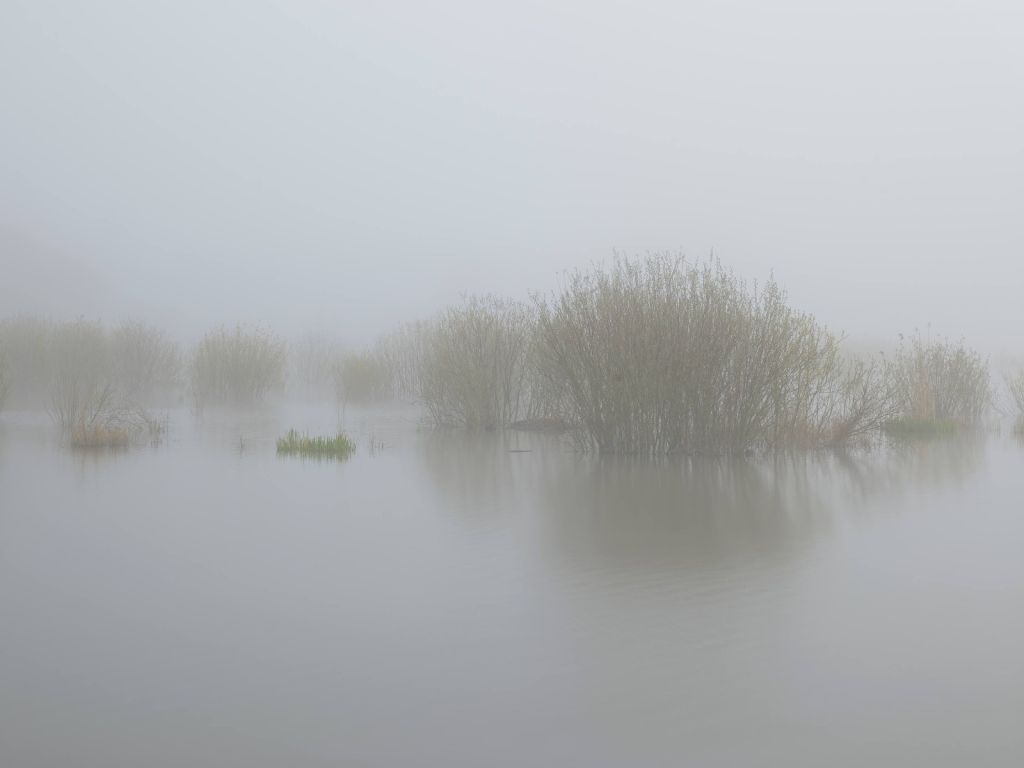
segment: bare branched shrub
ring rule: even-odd
[[[420,396],[432,420],[439,425],[455,425],[476,428],[495,428],[505,426],[520,418],[526,395],[527,360],[532,330],[532,318],[529,310],[521,304],[492,297],[468,298],[463,304],[442,313],[433,324],[425,342],[420,374]]]
[[[176,344],[167,338],[161,329],[139,322],[127,322],[115,329],[111,337],[114,377],[124,397],[135,402],[142,402],[171,395],[178,387],[181,367],[179,350]]]
[[[343,356],[337,366],[335,373],[336,399],[340,402],[372,402],[390,398],[392,394],[392,385],[391,376],[385,360],[375,352],[364,352]]]
[[[948,340],[928,341],[917,332],[909,338],[901,337],[901,343],[890,365],[890,375],[899,405],[899,418],[909,421],[943,423],[963,427],[976,426],[980,424],[992,401],[990,376],[987,364],[977,352],[966,347],[963,342],[954,344]]]
[[[54,420],[66,434],[79,425],[94,423],[119,406],[122,396],[117,390],[113,371],[111,346],[103,327],[97,323],[80,320],[75,322],[57,325],[52,329],[48,351],[51,357],[52,376],[49,388],[49,409]]]
[[[425,354],[432,330],[431,324],[426,322],[405,324],[397,330],[379,339],[374,348],[374,354],[386,370],[393,396],[411,400],[419,400],[422,391],[421,376]]]
[[[853,439],[877,424],[886,399],[875,367],[859,367],[840,358],[837,339],[809,316],[792,310],[775,282],[750,287],[713,261],[695,265],[678,256],[654,255],[641,259],[618,258],[610,268],[573,273],[557,296],[538,299],[540,352],[538,362],[542,375],[567,391],[571,420],[583,427],[582,440],[603,452],[662,454],[676,452],[721,454],[752,449],[833,444]]]
[[[246,404],[260,401],[271,392],[283,387],[286,362],[286,351],[284,343],[271,333],[258,328],[249,330],[238,326],[232,331],[222,328],[209,332],[197,346],[191,359],[190,374],[192,395],[198,407],[210,404]]]

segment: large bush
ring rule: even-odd
[[[570,419],[581,426],[584,440],[602,452],[647,453],[728,453],[757,448],[831,444],[852,439],[877,421],[885,398],[876,369],[845,362],[839,355],[838,340],[810,316],[791,309],[775,282],[750,287],[712,260],[698,265],[676,256],[654,255],[639,259],[617,258],[609,268],[572,273],[559,293],[539,300],[540,367],[548,380],[559,384],[567,394]]]

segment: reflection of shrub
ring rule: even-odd
[[[977,352],[966,347],[963,343],[955,344],[948,341],[926,341],[918,334],[903,340],[890,366],[890,374],[898,405],[898,418],[918,432],[926,422],[966,427],[980,424],[992,400],[990,378],[986,363]]]
[[[192,394],[198,406],[212,403],[231,404],[245,404],[259,401],[271,392],[283,386],[286,361],[285,345],[269,332],[260,329],[246,330],[239,326],[233,332],[222,328],[208,333],[196,348],[191,363],[191,380]]]
[[[283,455],[294,455],[323,458],[333,458],[346,459],[356,451],[356,444],[344,433],[340,431],[334,438],[324,437],[312,437],[302,434],[292,429],[283,437],[278,439],[276,445],[277,453]]]
[[[389,398],[392,394],[391,380],[387,366],[380,356],[372,352],[344,355],[336,369],[336,393],[338,401],[359,402],[370,402]]]

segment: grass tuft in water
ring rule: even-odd
[[[92,449],[97,448],[125,448],[130,445],[131,437],[129,430],[123,427],[102,425],[87,425],[81,424],[74,427],[70,433],[70,445],[74,448]]]
[[[321,436],[311,437],[291,429],[285,436],[278,439],[276,444],[277,454],[282,455],[295,455],[309,457],[346,459],[356,451],[356,444],[343,432],[339,432],[334,438]]]

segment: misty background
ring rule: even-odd
[[[1023,8],[1012,2],[620,2],[414,3],[330,2],[16,2],[0,5],[0,315],[41,312],[57,319],[149,320],[189,338],[218,323],[262,322],[285,334],[322,329],[359,344],[405,320],[427,316],[467,292],[492,292],[519,298],[557,286],[560,271],[607,259],[613,252],[682,251],[695,258],[713,252],[744,278],[776,277],[796,305],[854,338],[885,341],[924,325],[992,352],[1021,352],[1024,178]]]

